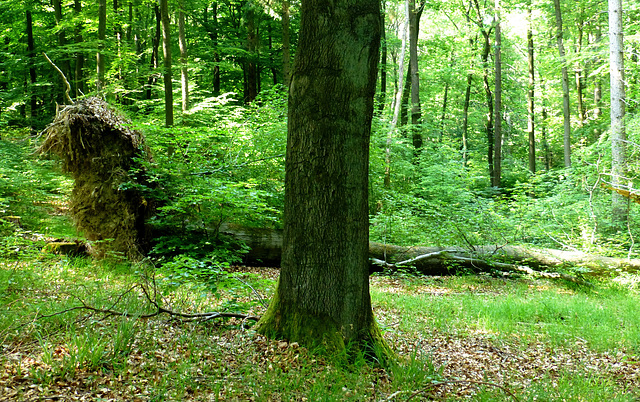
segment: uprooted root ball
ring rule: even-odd
[[[144,172],[142,161],[149,160],[150,156],[141,133],[130,128],[131,122],[114,112],[104,100],[92,97],[64,107],[53,121],[43,132],[45,138],[39,149],[40,153],[52,153],[61,157],[63,169],[72,174],[75,182],[70,201],[71,213],[76,226],[93,244],[93,251],[99,257],[108,252],[122,253],[130,258],[137,258],[149,240],[149,231],[144,223],[153,211],[153,205],[131,183],[144,184],[144,174],[133,177],[128,173],[133,169]]]

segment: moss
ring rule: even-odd
[[[396,358],[395,354],[385,342],[375,321],[372,316],[367,327],[363,329],[357,339],[346,340],[340,330],[340,325],[330,317],[302,310],[291,304],[282,302],[277,289],[267,310],[255,327],[257,332],[271,338],[282,339],[297,343],[319,353],[342,360],[353,361],[358,355],[362,355],[370,362],[387,368]]]
[[[59,254],[63,255],[76,256],[87,255],[87,249],[85,244],[81,242],[58,242],[49,242],[43,247],[42,252],[47,253]]]

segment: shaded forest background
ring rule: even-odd
[[[614,180],[610,120],[610,91],[607,3],[602,1],[509,1],[493,2],[465,1],[384,2],[385,31],[371,144],[370,187],[371,240],[402,245],[462,246],[527,243],[551,248],[576,249],[615,256],[637,257],[638,211],[633,206],[640,124],[638,109],[640,70],[640,7],[628,1],[623,6],[626,150],[621,180]],[[281,228],[286,131],[288,74],[296,49],[299,3],[286,1],[163,1],[92,2],[54,0],[52,4],[39,1],[4,1],[0,13],[0,130],[30,133],[24,141],[38,143],[37,134],[54,119],[58,106],[86,95],[102,96],[144,134],[153,159],[139,161],[144,167],[144,185],[135,179],[121,187],[135,188],[159,206],[152,222],[160,234],[152,251],[166,263],[197,269],[202,260],[215,265],[239,260],[242,254],[214,234],[223,223],[265,228]],[[5,183],[0,205],[8,216],[15,212],[29,178]],[[620,217],[613,213],[612,186],[624,195],[625,213]],[[568,92],[569,109],[563,109],[563,74]],[[51,228],[51,236],[76,236],[59,228]],[[68,81],[69,88],[44,54],[60,69]]]

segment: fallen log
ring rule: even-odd
[[[559,278],[578,283],[586,283],[582,280],[556,271],[571,267],[579,267],[584,275],[602,275],[617,271],[632,272],[640,272],[640,259],[627,259],[598,256],[578,251],[560,250],[521,245],[517,246],[478,246],[465,248],[459,247],[445,247],[399,246],[374,242],[370,242],[369,250],[372,272],[405,267],[411,267],[421,273],[428,275],[454,274],[462,271],[485,272],[492,270],[507,272],[518,272],[552,278]],[[249,250],[243,262],[248,265],[257,264],[268,266],[279,266],[282,241],[282,230],[249,228],[237,225],[225,224],[220,227],[220,232],[242,241],[248,246]]]

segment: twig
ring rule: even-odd
[[[71,88],[69,83],[63,72],[55,65],[47,55],[44,52],[42,53],[47,60],[57,71],[60,75],[61,76],[66,88],[64,94],[65,94],[65,98],[69,103],[71,105],[75,104],[74,103],[70,96],[70,92]]]
[[[233,278],[239,281],[251,289],[253,292],[258,298],[258,300],[263,307],[268,307],[268,303],[266,303],[264,297],[253,287],[248,283],[240,278],[234,275]]]

